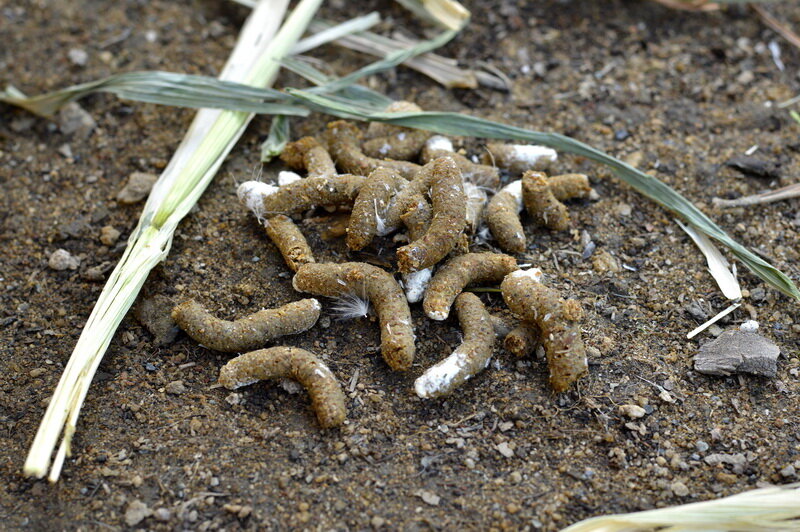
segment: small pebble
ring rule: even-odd
[[[159,521],[165,522],[169,520],[171,516],[171,512],[165,508],[159,508],[154,511],[154,517]]]
[[[31,370],[29,374],[32,378],[36,378],[40,376],[45,373],[46,370],[43,368],[37,368],[32,370]]]
[[[698,440],[695,445],[697,451],[702,453],[708,451],[709,447],[709,446],[705,441],[699,440]]]
[[[74,270],[78,268],[80,261],[78,258],[72,255],[67,251],[63,249],[58,249],[51,254],[48,261],[48,266],[52,269],[58,271],[62,271],[67,269]]]
[[[646,413],[645,409],[637,405],[630,405],[621,405],[619,408],[620,415],[621,414],[628,417],[634,419],[642,418]]]
[[[125,512],[124,519],[126,524],[131,527],[137,525],[143,520],[151,515],[152,513],[148,506],[144,503],[138,500],[133,500],[128,506]]]
[[[185,393],[187,390],[182,380],[173,381],[166,385],[165,390],[167,393],[177,395]]]
[[[415,494],[423,500],[427,504],[433,506],[438,506],[441,500],[441,497],[427,490],[418,490]]]
[[[495,446],[500,454],[507,458],[512,458],[514,455],[514,451],[507,442],[503,442]]]
[[[78,138],[84,139],[89,137],[91,133],[96,127],[96,123],[92,116],[75,102],[71,102],[63,107],[58,114],[59,128],[64,135],[74,135]]]
[[[780,470],[780,473],[782,477],[787,478],[794,477],[796,474],[796,470],[794,466],[793,465],[789,465]]]
[[[687,496],[689,494],[689,490],[687,486],[683,483],[678,481],[679,482],[675,482],[670,486],[671,490],[676,496],[683,497]]]
[[[509,479],[512,483],[517,484],[521,482],[522,481],[522,477],[521,473],[517,471],[513,471],[509,476]]]
[[[386,522],[385,519],[382,518],[378,516],[376,516],[371,519],[371,523],[374,528],[379,528],[383,526]]]
[[[156,175],[142,172],[134,172],[129,176],[125,185],[118,193],[116,198],[119,203],[126,204],[133,204],[141,201],[146,198],[158,178]]]
[[[113,226],[107,225],[101,228],[100,235],[99,239],[102,244],[110,247],[114,245],[120,237],[121,232],[116,229]]]
[[[87,63],[88,59],[88,54],[85,50],[78,48],[73,48],[68,51],[68,57],[70,61],[74,64],[78,66],[83,66]]]

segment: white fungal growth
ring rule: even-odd
[[[557,152],[550,148],[544,146],[534,145],[514,145],[511,156],[517,160],[526,164],[532,169],[546,169],[549,165],[557,160]]]
[[[291,171],[280,171],[278,177],[278,186],[285,186],[291,183],[301,180],[303,178],[298,174]]]
[[[451,140],[443,136],[436,135],[429,138],[426,142],[426,148],[432,151],[439,150],[443,150],[451,152],[454,152],[454,147]]]
[[[468,360],[468,354],[457,349],[448,357],[426,370],[425,373],[415,380],[414,388],[417,395],[421,398],[429,398],[438,395],[440,391],[449,387],[454,378],[462,373],[462,369],[466,364]],[[470,378],[469,374],[466,379]]]
[[[403,275],[403,282],[408,303],[416,303],[422,300],[432,276],[432,269],[427,268],[418,271]]]
[[[364,297],[360,297],[353,293],[349,293],[336,298],[335,302],[331,309],[336,315],[336,319],[340,320],[344,320],[367,317],[369,313],[369,300]]]
[[[517,211],[519,214],[523,208],[522,179],[511,182],[500,190],[500,193],[504,192],[511,195],[516,201]]]
[[[754,320],[748,320],[739,325],[739,330],[743,332],[747,332],[756,333],[760,326],[758,322]]]
[[[246,181],[239,186],[237,190],[237,195],[241,203],[245,204],[247,208],[251,210],[259,219],[263,218],[263,197],[273,194],[279,189],[276,186],[259,181]]]
[[[517,270],[508,274],[508,277],[513,278],[530,278],[539,283],[542,283],[543,276],[543,272],[538,268],[531,268],[526,270]]]

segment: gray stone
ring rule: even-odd
[[[48,261],[48,265],[52,270],[61,271],[69,269],[74,271],[79,266],[80,260],[76,257],[72,255],[66,250],[62,249],[58,249],[51,254]]]
[[[772,378],[776,377],[777,369],[777,359],[780,353],[779,347],[766,338],[757,333],[735,330],[729,330],[724,332],[717,338],[702,345],[694,358],[695,370],[703,374],[719,376],[725,376],[735,373],[749,373]]]
[[[71,102],[63,107],[58,114],[59,129],[66,135],[74,135],[79,138],[87,139],[96,126],[96,123],[92,116],[79,105],[75,102]]]
[[[132,204],[141,201],[147,197],[158,178],[156,175],[142,172],[135,172],[130,175],[126,184],[117,194],[117,202],[125,204]]]

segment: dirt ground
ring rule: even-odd
[[[707,377],[692,371],[692,356],[710,333],[688,341],[685,333],[728,304],[706,271],[702,256],[667,213],[611,177],[606,169],[572,157],[561,157],[555,170],[588,172],[601,200],[570,205],[575,230],[554,234],[528,225],[529,251],[519,258],[545,269],[554,285],[583,304],[591,374],[569,393],[553,396],[542,360],[518,361],[499,348],[490,367],[448,400],[422,401],[411,391],[414,378],[459,343],[456,319],[434,324],[414,305],[419,355],[407,374],[391,372],[377,352],[379,337],[375,320],[338,321],[326,310],[318,326],[283,343],[312,350],[326,361],[348,391],[348,421],[340,430],[320,431],[306,397],[269,382],[232,392],[211,388],[226,357],[201,347],[182,334],[160,345],[131,313],[119,328],[89,392],[62,479],[56,486],[22,477],[22,463],[50,397],[103,284],[87,270],[118,261],[142,205],[118,206],[114,197],[132,171],[159,173],[181,139],[193,112],[93,96],[81,104],[98,122],[91,135],[63,134],[58,125],[0,105],[0,514],[3,529],[126,529],[126,512],[144,507],[155,513],[134,526],[154,530],[257,529],[557,529],[592,515],[641,510],[729,495],[762,485],[794,482],[799,469],[798,303],[766,287],[741,267],[747,304],[722,323],[724,329],[753,317],[782,350],[777,378]],[[714,14],[685,14],[640,1],[568,1],[470,2],[474,23],[443,52],[470,66],[486,61],[514,81],[510,94],[488,89],[448,91],[406,68],[368,82],[396,99],[413,99],[428,109],[457,110],[536,129],[565,133],[637,164],[692,199],[735,237],[798,280],[798,201],[722,212],[710,206],[713,196],[734,197],[790,183],[799,172],[800,126],[774,104],[800,93],[799,54],[741,7]],[[226,57],[248,9],[226,1],[34,2],[0,1],[0,78],[31,94],[121,71],[155,69],[215,75]],[[285,265],[256,222],[235,200],[235,184],[259,172],[258,153],[270,121],[259,117],[252,125],[194,211],[180,224],[169,258],[150,275],[141,296],[195,297],[225,318],[299,299]],[[335,0],[321,14],[336,21],[375,8],[386,16],[380,31],[419,25],[393,2],[346,3]],[[304,225],[319,260],[342,261],[350,256],[341,240],[322,240],[323,224]],[[767,177],[745,175],[725,163],[756,146],[752,155],[774,169]],[[316,53],[342,74],[365,62],[364,57],[329,47]],[[49,270],[48,257],[60,247],[81,258],[78,270]],[[800,11],[787,2],[769,9],[800,29]],[[293,122],[295,136],[319,132],[325,117]],[[592,260],[605,251],[623,268],[601,273]],[[110,224],[123,234],[115,244],[101,244],[100,229]],[[645,407],[643,419],[627,419],[617,408],[630,403]],[[780,71],[767,45],[775,39],[786,70]],[[498,294],[482,295],[493,311],[505,312]],[[371,258],[394,259],[390,249],[369,248]],[[597,245],[594,258],[582,258],[587,236]],[[264,167],[265,180],[275,176],[279,164]],[[278,84],[299,83],[289,75]]]

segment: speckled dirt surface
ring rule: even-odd
[[[420,401],[412,392],[413,379],[460,342],[456,319],[435,324],[413,307],[419,341],[417,362],[407,374],[392,373],[379,356],[377,324],[369,319],[338,322],[325,310],[319,326],[286,342],[319,354],[347,388],[349,421],[340,430],[320,431],[305,393],[291,394],[277,384],[255,385],[235,393],[211,388],[226,357],[200,347],[183,335],[161,346],[131,313],[118,331],[89,392],[74,443],[74,454],[57,486],[22,478],[21,465],[49,398],[103,283],[87,280],[87,269],[116,262],[142,205],[118,206],[114,196],[132,171],[159,173],[180,140],[193,113],[95,96],[81,102],[98,123],[89,138],[62,134],[55,124],[0,105],[0,516],[3,528],[104,530],[126,528],[126,511],[134,527],[157,530],[210,529],[556,529],[591,515],[651,508],[733,494],[762,484],[794,482],[798,457],[798,305],[741,273],[749,298],[722,326],[731,327],[753,316],[782,350],[776,380],[741,376],[714,379],[693,372],[691,360],[699,342],[684,339],[687,332],[726,304],[694,247],[666,213],[585,161],[562,156],[555,170],[589,173],[601,200],[570,205],[576,231],[552,235],[527,223],[529,251],[522,257],[548,272],[552,284],[583,303],[591,375],[559,398],[547,390],[546,364],[496,351],[496,363],[447,401]],[[406,69],[368,81],[373,87],[430,109],[456,110],[570,135],[625,158],[669,183],[695,201],[727,230],[797,280],[797,201],[721,213],[710,208],[712,196],[733,197],[792,182],[799,172],[800,126],[772,105],[800,92],[798,53],[778,39],[786,69],[779,72],[767,45],[777,37],[744,8],[710,15],[676,13],[645,1],[470,2],[475,22],[444,51],[468,65],[486,60],[513,79],[512,92],[448,90]],[[120,71],[155,68],[213,75],[221,67],[248,10],[229,2],[37,2],[0,2],[0,78],[32,94]],[[257,224],[235,201],[235,183],[258,173],[258,147],[270,123],[261,117],[253,124],[196,208],[179,227],[170,256],[149,278],[142,295],[192,296],[228,319],[298,299],[283,261]],[[388,18],[381,29],[419,25],[392,3],[331,4],[322,13],[339,21],[359,10],[380,9]],[[303,226],[319,260],[353,260],[340,240],[322,241],[323,223]],[[754,146],[753,157],[777,166],[777,178],[744,176],[724,163]],[[363,63],[363,57],[328,48],[319,52],[341,74]],[[78,270],[49,270],[48,257],[60,247],[81,258]],[[322,131],[324,116],[295,123],[294,136]],[[773,6],[776,15],[800,28],[798,8]],[[123,234],[112,246],[100,243],[100,229],[109,224]],[[620,414],[619,405],[643,405],[646,416],[632,420]],[[582,260],[585,230],[597,246],[594,257]],[[495,312],[505,308],[496,293],[481,297]],[[70,62],[73,47],[87,52],[85,67]],[[371,258],[392,260],[391,252],[368,248]],[[264,167],[267,179],[281,167]]]

